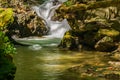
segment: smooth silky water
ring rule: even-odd
[[[30,46],[16,46],[17,50],[17,54],[14,55],[14,61],[17,67],[17,70],[15,76],[15,80],[83,80],[85,79],[80,79],[80,75],[74,74],[74,72],[67,72],[65,71],[75,66],[78,66],[88,64],[95,65],[106,66],[106,63],[108,59],[103,57],[103,54],[105,53],[98,52],[84,51],[80,52],[76,51],[67,51],[58,49],[56,46],[51,44],[52,45],[42,47],[38,49],[34,49],[41,46],[34,47]],[[94,79],[97,80],[105,80],[103,79]],[[86,79],[89,80],[94,80],[92,79]],[[71,73],[73,74],[70,74]]]

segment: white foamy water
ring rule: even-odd
[[[51,1],[48,1],[43,4],[39,6],[34,6],[33,9],[35,10],[39,17],[41,17],[45,22],[47,29],[49,29],[48,35],[44,37],[62,38],[63,37],[65,32],[71,29],[66,19],[64,19],[64,20],[60,22],[61,21],[52,21],[51,18],[54,14],[56,9],[62,4],[62,2],[66,1],[67,0],[62,0],[61,2],[59,1],[55,3],[57,4],[54,4],[54,0],[49,0]]]
[[[21,44],[28,45],[33,45],[38,44],[42,46],[53,44],[59,44],[61,40],[61,38],[63,38],[65,32],[71,29],[66,19],[64,19],[64,20],[60,22],[61,21],[52,21],[51,18],[54,14],[56,9],[59,8],[62,3],[63,2],[67,0],[64,0],[55,2],[54,0],[50,0],[45,2],[41,5],[37,6],[33,6],[34,11],[35,10],[39,17],[43,19],[47,29],[48,29],[49,33],[48,31],[48,35],[44,35],[43,37],[31,37],[19,38],[16,36],[12,36],[13,39],[17,42]],[[32,46],[33,48],[34,48],[34,46]],[[35,49],[36,47],[35,45]]]

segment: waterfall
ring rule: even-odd
[[[64,19],[64,20],[60,22],[61,21],[52,21],[51,18],[54,14],[56,9],[63,3],[61,2],[67,1],[65,0],[60,0],[62,1],[54,0],[50,0],[48,1],[47,1],[41,5],[39,6],[33,6],[32,8],[35,10],[39,17],[41,17],[43,19],[47,29],[48,29],[49,33],[48,31],[48,35],[44,35],[43,37],[38,37],[34,36],[36,37],[30,36],[32,37],[19,38],[16,36],[12,36],[13,39],[17,42],[24,45],[32,45],[32,48],[35,48],[35,50],[40,49],[42,48],[40,46],[52,46],[56,45],[57,42],[57,44],[60,43],[61,39],[64,35],[65,32],[71,29],[66,19]],[[37,45],[41,45],[39,46]]]
[[[44,21],[46,25],[46,28],[49,30],[48,35],[43,36],[45,37],[60,38],[62,38],[63,37],[65,32],[71,29],[66,19],[64,19],[64,20],[60,22],[61,21],[52,21],[51,18],[54,14],[56,9],[63,3],[61,2],[67,1],[65,0],[60,0],[62,1],[54,0],[50,0],[45,2],[41,5],[39,6],[34,6],[33,9],[35,10],[39,17],[41,17]]]

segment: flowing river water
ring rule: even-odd
[[[80,52],[76,51],[67,51],[58,49],[56,46],[50,45],[52,46],[48,45],[50,46],[44,46],[37,50],[31,47],[27,46],[16,46],[17,50],[17,54],[14,55],[14,61],[17,67],[17,70],[15,76],[15,80],[107,80],[102,77],[104,77],[102,74],[106,73],[105,68],[106,70],[109,68],[107,63],[109,59],[103,56],[106,53],[98,52],[84,51]],[[90,77],[87,79],[81,79],[81,77],[87,76],[84,74],[88,74],[86,75]],[[89,76],[95,77],[95,79],[94,79]],[[78,67],[75,67],[76,66]]]

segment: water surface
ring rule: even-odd
[[[81,52],[73,51],[67,51],[59,50],[56,46],[50,45],[52,46],[45,46],[39,49],[31,49],[31,47],[25,46],[16,46],[17,50],[17,54],[15,55],[14,56],[14,60],[17,67],[17,71],[15,76],[15,80],[83,80],[85,79],[80,79],[80,74],[85,72],[87,71],[84,71],[82,72],[83,69],[80,70],[81,73],[79,74],[78,72],[77,74],[73,72],[75,66],[82,66],[87,64],[97,66],[99,63],[99,66],[106,66],[108,60],[107,58],[103,58],[103,54],[105,53],[96,52],[86,51]],[[97,80],[105,80],[103,79],[94,79]],[[91,79],[87,79],[85,80],[89,80]],[[68,74],[71,73],[73,74]],[[70,72],[69,70],[70,68]]]

